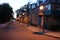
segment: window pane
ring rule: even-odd
[[[43,0],[44,3],[46,0]]]
[[[51,10],[51,4],[47,4],[49,5],[46,5],[46,8],[49,10]]]

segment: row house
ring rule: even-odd
[[[38,0],[36,3],[30,4],[29,3],[25,6],[24,7],[28,6],[27,7],[27,11],[23,12],[21,15],[24,13],[24,15],[19,18],[24,20],[22,22],[34,25],[37,25],[38,15],[38,13],[40,10],[37,6],[38,6],[43,2]],[[37,10],[38,12],[36,12]],[[38,9],[39,9],[39,10],[38,11]],[[38,24],[39,24],[39,23],[38,22]]]
[[[24,9],[27,9],[27,11],[23,12],[20,14],[21,11],[20,11],[20,9],[18,10],[18,15],[17,15],[19,20],[22,18],[24,21],[26,23],[27,20],[29,21],[30,20],[30,24],[32,24],[33,23],[34,24],[34,19],[37,24],[36,18],[37,19],[38,12],[37,12],[34,14],[35,11],[34,11],[34,9],[39,8],[37,6],[39,6],[41,2],[42,3],[42,1],[40,0],[37,1],[36,3],[33,3],[31,4],[28,2],[28,4],[22,7],[24,11]],[[19,15],[22,15],[23,13],[25,14],[23,16],[19,17]],[[31,21],[31,16],[34,16],[32,17],[32,21]],[[33,18],[35,18],[33,19]],[[38,9],[37,9],[38,10]],[[32,10],[33,10],[33,11]],[[34,12],[33,12],[34,11]],[[32,12],[33,12],[33,13]],[[29,19],[29,20],[28,20]]]
[[[30,24],[39,26],[43,27],[47,29],[56,30],[60,28],[59,25],[60,27],[59,23],[60,25],[60,20],[59,22],[60,18],[60,0],[45,0],[43,1],[44,0],[40,1],[41,3],[39,5],[37,1],[37,5],[38,4],[34,9],[30,10]],[[40,7],[42,4],[45,8],[45,10],[41,11],[40,8]],[[41,13],[42,11],[43,15],[41,15]],[[36,4],[35,3],[35,5],[36,5]]]
[[[29,24],[37,26],[37,27],[43,27],[47,29],[50,29],[51,28],[52,30],[57,30],[58,28],[60,28],[60,27],[59,27],[60,25],[59,24],[60,24],[60,21],[59,21],[60,20],[60,0],[39,0],[36,3],[33,3],[33,4],[29,4],[29,9],[28,12],[26,12],[26,14],[25,14],[24,19],[26,21],[25,19],[27,19],[28,18],[28,20],[27,21],[29,21]],[[40,8],[42,4],[44,6],[44,10],[40,10]],[[26,16],[28,14],[28,16]],[[28,16],[29,16],[29,17]]]
[[[29,24],[37,26],[40,26],[40,21],[41,23],[40,19],[41,20],[38,16],[40,12],[39,6],[40,7],[39,5],[43,2],[40,0],[39,0],[35,3],[31,4],[30,8],[29,19]]]
[[[44,15],[45,19],[44,22],[44,26],[46,29],[55,30],[59,30],[60,26],[59,28],[60,24],[60,20],[59,22],[60,18],[60,0],[46,0],[44,3],[44,7],[45,5],[46,9],[44,13],[45,17]]]

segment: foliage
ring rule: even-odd
[[[12,8],[8,3],[4,3],[0,5],[0,23],[4,23],[9,21],[13,16],[12,14],[13,12]]]

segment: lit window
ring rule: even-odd
[[[49,4],[45,6],[48,10],[51,10],[51,4]]]

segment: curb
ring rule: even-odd
[[[60,37],[48,34],[47,33],[47,32],[44,33],[40,35],[44,35],[48,36],[60,39]],[[28,28],[31,32],[35,33],[35,32],[37,33],[35,34],[40,34],[38,33],[37,32],[39,32],[39,31],[34,31],[30,29],[27,27],[27,30]]]
[[[8,22],[4,24],[0,24],[0,28],[4,27],[12,22]]]
[[[60,37],[48,34],[47,33],[46,31],[45,33],[41,32],[44,33],[40,35],[43,35],[48,36],[60,39]],[[36,33],[41,31],[35,31],[30,29],[32,28],[27,28],[32,25],[27,26],[28,25],[25,25],[27,29],[31,31],[33,33],[35,33],[39,35],[39,33]],[[33,27],[34,26],[32,26],[32,27]]]
[[[60,37],[55,36],[47,34],[44,34],[44,35],[56,38],[60,39]]]

